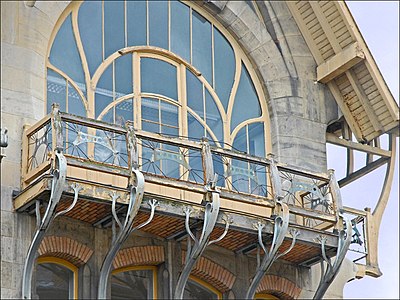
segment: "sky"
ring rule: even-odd
[[[399,104],[399,1],[346,1],[349,8],[379,68],[395,99]],[[379,241],[379,263],[383,276],[376,278],[367,276],[360,280],[353,280],[346,285],[344,291],[344,298],[373,299],[399,299],[399,174],[399,149],[397,149],[396,169],[389,202],[384,214],[380,230]],[[385,167],[381,167],[363,178],[342,189],[342,196],[344,205],[362,209],[367,206],[373,209],[379,197],[385,174]],[[344,176],[344,166],[337,166],[338,159],[334,157],[341,152],[332,146],[328,151],[328,167],[335,168],[338,180]],[[358,156],[355,165],[361,167],[366,158]],[[397,148],[399,143],[397,138]]]

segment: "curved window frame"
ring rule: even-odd
[[[201,286],[207,290],[208,290],[213,293],[217,295],[217,299],[222,299],[222,292],[221,292],[212,285],[209,283],[193,275],[190,275],[189,278],[189,280],[193,281]]]
[[[78,293],[79,289],[78,286],[78,272],[79,268],[73,264],[66,260],[56,257],[50,256],[46,256],[44,257],[39,257],[37,260],[37,265],[46,263],[51,264],[56,264],[64,267],[68,269],[73,272],[73,299],[78,299]]]
[[[129,267],[124,267],[116,269],[115,269],[111,272],[111,276],[112,275],[125,272],[132,271],[151,270],[153,275],[153,292],[152,299],[157,299],[158,293],[158,288],[157,290],[158,285],[157,274],[158,274],[157,270],[157,266],[127,266]]]
[[[254,299],[258,299],[273,300],[279,300],[281,299],[271,294],[267,293],[256,293],[254,297]]]
[[[101,74],[110,63],[118,57],[129,52],[133,52],[133,58],[148,57],[156,56],[167,62],[177,65],[178,74],[178,96],[187,89],[181,82],[184,76],[183,69],[187,68],[198,77],[209,91],[214,99],[218,99],[215,103],[220,111],[223,121],[223,135],[225,146],[217,143],[217,145],[225,148],[230,149],[235,137],[237,133],[242,127],[254,122],[264,122],[265,153],[269,153],[272,148],[270,133],[270,124],[265,94],[257,75],[251,66],[250,61],[235,39],[231,35],[213,16],[202,8],[198,7],[195,3],[183,2],[190,10],[198,13],[211,23],[212,27],[217,29],[224,36],[231,46],[233,50],[235,58],[235,69],[234,80],[226,115],[221,113],[225,111],[222,103],[218,98],[215,91],[212,87],[213,83],[209,83],[194,66],[184,59],[168,50],[152,46],[136,46],[123,48],[113,53],[100,64],[91,80],[88,64],[84,55],[81,55],[82,65],[85,76],[85,82],[86,86],[91,88],[86,88],[87,98],[82,93],[72,79],[52,65],[47,57],[46,62],[46,67],[58,73],[62,76],[77,90],[86,109],[86,116],[90,118],[95,118],[94,107],[94,102],[95,86]],[[240,124],[235,128],[230,128],[230,124],[226,120],[232,113],[234,102],[234,96],[238,88],[241,74],[242,62],[248,71],[258,97],[262,115],[258,117],[246,120]],[[77,47],[80,54],[84,53],[83,46],[79,31],[78,20],[78,14],[79,6],[83,3],[72,2],[62,13],[51,35],[47,52],[49,57],[51,48],[58,31],[66,18],[71,14],[72,25],[74,34],[76,38]],[[188,136],[187,119],[187,114],[190,109],[183,109],[184,113],[179,112],[179,124],[181,136]],[[140,107],[140,103],[136,103],[135,98],[139,96],[138,85],[134,83],[134,88],[133,95],[128,95],[120,98],[118,102],[135,97],[134,102],[135,108]],[[133,76],[135,83],[139,81],[140,70],[137,66],[133,71]],[[134,118],[134,122],[135,128],[140,129],[139,118]],[[187,101],[178,101],[183,107],[187,107]],[[136,117],[140,114],[140,110],[133,110]],[[195,116],[198,121],[202,119]],[[214,140],[217,137],[211,136]]]

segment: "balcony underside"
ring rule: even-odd
[[[194,184],[182,190],[182,183],[172,180],[153,175],[147,175],[144,201],[133,225],[142,223],[148,218],[149,210],[146,199],[157,199],[160,203],[152,222],[140,230],[165,239],[185,240],[186,236],[184,208],[190,206],[195,209],[190,223],[193,230],[200,229],[203,223],[202,202],[205,194],[204,187]],[[232,218],[233,222],[226,236],[216,245],[235,252],[256,255],[258,242],[257,231],[254,226],[258,221],[266,222],[266,234],[263,241],[272,241],[273,225],[269,201],[255,201],[256,197],[228,192],[221,192],[221,211],[229,214]],[[73,192],[69,187],[74,183],[78,183],[83,189],[79,194],[79,199],[75,207],[64,216],[85,222],[97,227],[106,228],[112,225],[111,200],[110,193],[115,192],[119,194],[117,209],[119,215],[123,216],[127,208],[128,190],[125,188],[69,176],[57,211],[65,210],[73,201]],[[321,252],[320,243],[315,239],[320,235],[327,236],[327,252],[328,256],[336,255],[337,235],[326,231],[304,227],[292,222],[289,227],[297,228],[300,232],[295,247],[281,259],[294,264],[312,265],[320,260]],[[51,187],[51,176],[44,174],[33,183],[28,186],[14,198],[14,204],[17,212],[35,214],[36,199],[42,202],[42,213],[44,212],[43,206],[49,198]],[[224,224],[220,218],[216,227],[212,233],[212,238],[219,237],[224,230]],[[288,235],[278,252],[284,252],[291,245],[291,237]],[[292,215],[291,220],[295,221],[296,217]],[[120,178],[122,185],[124,180]],[[106,175],[102,174],[104,180]],[[238,202],[239,197],[242,201]]]

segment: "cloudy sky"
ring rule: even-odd
[[[399,104],[399,1],[382,1],[378,2],[366,1],[346,1],[357,24],[385,79],[395,99]],[[379,260],[380,268],[384,275],[377,279],[366,276],[364,279],[352,281],[345,286],[344,298],[375,299],[380,299],[384,298],[399,299],[399,179],[399,149],[397,149],[397,158],[395,174],[389,202],[385,212],[380,230],[379,243]],[[343,189],[342,193],[344,205],[351,206],[361,209],[368,206],[373,208],[375,203],[379,196],[385,173],[385,167],[381,167],[359,181]],[[332,153],[329,161],[332,167],[336,167],[338,178],[343,169],[333,166],[335,162]],[[365,159],[360,157],[356,163],[359,167]]]

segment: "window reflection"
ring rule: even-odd
[[[154,273],[153,269],[142,270],[138,269],[139,270],[128,270],[126,271],[113,273],[111,277],[111,299],[154,299],[156,295],[154,293]]]
[[[183,298],[186,299],[221,299],[219,291],[218,293],[214,288],[213,290],[205,286],[205,283],[197,279],[195,280],[193,278],[189,279],[185,287]]]

